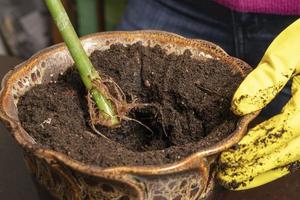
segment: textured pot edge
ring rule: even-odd
[[[236,130],[227,138],[207,149],[193,154],[183,159],[170,164],[147,166],[114,167],[106,168],[93,165],[90,165],[77,161],[62,153],[39,147],[34,144],[29,142],[28,138],[24,138],[22,134],[29,135],[21,126],[20,123],[16,122],[7,115],[2,109],[4,97],[7,88],[3,87],[8,84],[13,76],[22,69],[27,66],[35,60],[39,58],[47,56],[48,53],[52,53],[66,48],[64,44],[61,43],[42,50],[38,52],[26,61],[18,65],[7,73],[3,79],[1,84],[0,99],[1,106],[0,111],[0,116],[20,145],[22,145],[25,149],[32,150],[38,156],[44,158],[45,154],[64,163],[71,168],[79,171],[85,173],[98,176],[99,175],[103,176],[105,174],[118,171],[120,174],[127,173],[146,174],[153,175],[168,174],[174,172],[174,170],[178,171],[182,171],[186,170],[184,166],[193,161],[194,159],[208,156],[228,148],[240,140],[245,133],[247,128],[246,125],[254,118],[258,115],[258,112],[244,116],[237,125]],[[130,35],[136,34],[142,37],[145,33],[154,36],[170,37],[172,40],[177,39],[184,40],[181,42],[188,42],[196,46],[200,46],[199,42],[204,43],[215,49],[217,49],[220,54],[219,56],[225,56],[233,62],[243,62],[234,57],[230,57],[224,50],[212,43],[202,40],[190,39],[171,33],[160,31],[146,30],[148,31],[139,31],[125,32],[127,31],[98,33],[85,36],[81,38],[81,41],[85,41],[93,39],[95,37],[103,37],[103,35],[109,36],[114,35],[116,36],[121,34]],[[226,141],[228,144],[223,148],[219,148],[218,145],[226,143]],[[229,138],[234,138],[233,142],[228,142]],[[199,163],[193,165],[195,169]],[[233,137],[238,133],[239,133],[237,137]],[[211,51],[212,55],[216,53]],[[242,129],[241,126],[245,126]],[[246,62],[244,65],[247,66]]]

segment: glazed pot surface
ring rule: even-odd
[[[17,102],[22,95],[36,85],[52,81],[74,64],[65,46],[60,44],[41,51],[27,61],[18,66],[3,79],[0,101],[1,105],[1,118],[11,130],[13,135],[25,152],[25,158],[30,169],[38,180],[42,184],[55,196],[60,199],[134,199],[198,199],[207,193],[207,188],[211,180],[210,162],[215,155],[228,148],[239,141],[245,133],[248,124],[258,113],[251,114],[242,118],[238,124],[235,131],[222,141],[218,143],[203,149],[182,160],[172,164],[157,166],[129,166],[109,168],[103,168],[85,164],[75,160],[64,154],[38,146],[34,140],[21,126],[18,116]],[[247,64],[235,58],[230,57],[219,47],[209,42],[188,39],[169,33],[154,31],[139,31],[135,32],[118,32],[95,34],[82,38],[83,46],[89,54],[96,50],[107,50],[111,44],[119,43],[127,45],[139,42],[145,46],[159,45],[169,53],[182,54],[187,48],[195,59],[217,59],[223,62],[230,63],[231,70],[239,73],[244,77],[251,69]]]

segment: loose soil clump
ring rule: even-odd
[[[240,74],[232,72],[229,66],[214,59],[197,60],[191,57],[190,51],[185,51],[182,55],[168,54],[160,46],[150,47],[145,47],[138,43],[132,45],[124,46],[120,44],[111,45],[110,49],[103,51],[94,51],[90,57],[95,67],[100,71],[102,76],[111,76],[124,92],[128,102],[144,103],[149,105],[131,110],[128,117],[140,121],[124,120],[119,128],[107,128],[100,126],[95,127],[110,140],[96,134],[89,126],[89,116],[86,97],[86,91],[77,72],[72,69],[63,74],[55,82],[39,85],[33,88],[20,98],[18,105],[19,117],[23,127],[36,141],[40,145],[66,154],[76,160],[89,164],[98,165],[103,167],[165,164],[177,161],[203,148],[213,144],[223,139],[235,129],[238,118],[230,112],[230,102],[234,92],[242,80]]]

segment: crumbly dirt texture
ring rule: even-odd
[[[66,154],[76,160],[86,163],[106,167],[130,165],[153,165],[171,163],[181,159],[203,148],[213,144],[223,139],[235,129],[237,118],[230,111],[230,103],[233,93],[242,80],[239,73],[233,73],[229,66],[217,60],[210,59],[204,60],[198,60],[191,58],[191,53],[187,50],[183,55],[168,54],[158,46],[152,47],[145,47],[138,43],[126,47],[120,44],[112,45],[107,51],[96,51],[92,53],[91,59],[95,67],[104,75],[112,77],[125,93],[128,103],[136,99],[138,103],[146,103],[151,105],[132,110],[128,116],[139,121],[151,129],[151,131],[134,121],[124,120],[120,127],[114,129],[97,126],[98,130],[107,137],[109,141],[93,132],[89,125],[89,115],[87,109],[86,92],[78,74],[75,70],[70,70],[63,75],[55,82],[36,86],[25,94],[18,102],[19,117],[23,127],[40,145]]]

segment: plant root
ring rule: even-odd
[[[144,127],[152,134],[154,134],[153,130],[149,127],[140,121],[127,116],[129,112],[133,109],[148,107],[153,107],[158,110],[158,112],[161,118],[163,124],[164,120],[162,111],[160,107],[155,104],[139,103],[135,103],[137,102],[137,98],[132,97],[131,103],[128,103],[127,99],[125,94],[119,85],[110,77],[102,74],[100,79],[93,80],[93,86],[100,92],[110,101],[117,116],[120,121],[124,120],[129,121],[133,121],[139,124]],[[118,125],[112,126],[111,121],[107,118],[108,114],[101,111],[101,113],[92,98],[90,93],[88,93],[87,98],[88,107],[88,111],[90,116],[90,120],[89,124],[93,131],[102,137],[106,139],[111,142],[112,141],[99,131],[97,129],[94,125],[100,125],[113,128],[120,126]],[[164,125],[162,124],[162,129],[166,137],[167,135]]]
[[[92,81],[93,85],[93,87],[99,91],[104,96],[110,101],[116,116],[120,119],[124,116],[125,116],[129,113],[131,109],[135,108],[139,105],[137,105],[134,100],[133,103],[127,103],[127,101],[124,93],[121,89],[112,79],[112,78],[105,76],[102,75],[103,78],[99,79],[96,79]],[[90,116],[91,123],[95,125],[101,125],[109,127],[112,127],[112,125],[109,118],[107,113],[103,113],[103,111],[99,111],[97,107],[91,97],[91,96],[90,92],[87,97],[88,105]]]
[[[152,135],[155,133],[151,130],[153,129],[151,129],[143,123],[141,121],[128,117],[124,116],[123,118],[124,120],[133,121],[139,124],[144,127],[150,132],[151,132]]]
[[[112,141],[98,130],[96,129],[95,125],[90,122],[89,124],[93,131],[105,139],[110,142],[112,142]]]
[[[100,80],[98,79],[93,81],[93,86],[100,92],[110,101],[117,116],[120,121],[123,120],[133,121],[138,123],[144,127],[153,135],[153,131],[147,126],[141,122],[135,119],[131,118],[127,116],[129,112],[133,109],[140,108],[151,105],[152,104],[140,103],[136,103],[137,99],[133,98],[131,103],[127,103],[126,97],[124,93],[118,84],[111,78],[107,76],[101,75],[102,79]],[[106,113],[100,112],[92,98],[90,93],[88,93],[87,98],[88,107],[88,111],[90,116],[90,121],[89,123],[92,130],[102,137],[110,141],[107,137],[96,129],[95,125],[100,125],[113,128],[118,126],[112,126],[112,125],[106,115],[109,115]]]

